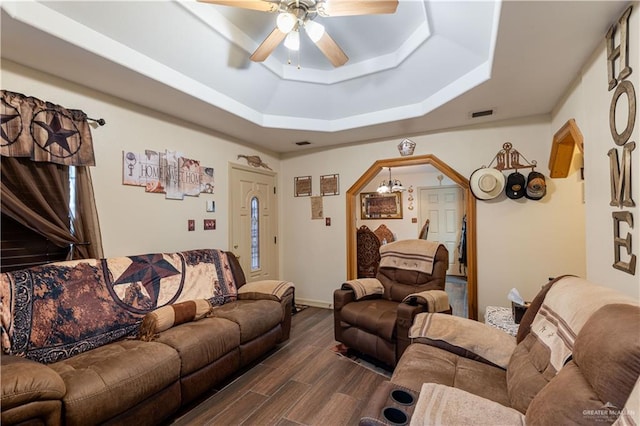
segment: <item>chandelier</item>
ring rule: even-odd
[[[383,193],[402,192],[406,190],[406,189],[398,179],[392,180],[391,173],[391,169],[389,166],[389,177],[388,181],[382,181],[377,189],[377,192],[383,194]]]

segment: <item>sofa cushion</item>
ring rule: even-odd
[[[518,344],[511,357],[507,370],[507,380],[511,406],[519,410],[520,412],[525,413],[531,401],[542,388],[552,379],[556,376],[557,372],[549,362],[550,356],[550,352],[548,348],[538,342],[534,335],[529,334],[523,341]]]
[[[24,358],[12,356],[7,356],[3,355],[1,362],[1,404],[3,412],[17,406],[30,403],[34,401],[55,400],[61,400],[66,392],[65,384],[61,377],[53,370],[47,366]]]
[[[588,382],[602,401],[620,407],[624,405],[640,374],[640,307],[626,304],[611,304],[600,309],[590,318],[576,338],[573,358]]]
[[[361,329],[378,336],[388,341],[394,340],[397,315],[398,303],[396,302],[384,299],[373,299],[369,300],[361,300],[356,303],[350,303],[344,306],[341,311],[341,319],[350,326]]]
[[[180,356],[181,368],[181,377],[186,376],[214,362],[226,354],[239,347],[240,343],[240,337],[239,326],[234,322],[221,318],[205,318],[199,321],[186,323],[167,330],[159,334],[155,341],[169,346],[175,349]]]
[[[175,304],[164,306],[146,314],[140,326],[138,335],[141,340],[148,341],[153,340],[156,334],[178,325],[188,322],[195,321],[203,318],[211,312],[212,308],[211,302],[205,299],[196,299],[198,300],[187,301]]]
[[[420,392],[423,382],[434,383],[454,387],[491,400],[509,407],[509,400],[506,388],[506,373],[503,369],[456,355],[442,349],[423,344],[415,343],[409,346],[401,358],[393,373],[391,382]]]
[[[215,308],[212,313],[213,317],[226,319],[233,322],[239,326],[240,332],[240,344],[250,341],[263,334],[275,327],[282,321],[284,313],[280,303],[273,300],[237,300]]]
[[[180,359],[178,353],[172,348],[161,343],[132,340],[125,340],[112,343],[77,355],[73,357],[50,365],[64,380],[67,392],[63,399],[66,425],[81,425],[101,423],[129,409],[180,380]]]

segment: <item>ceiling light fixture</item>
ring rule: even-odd
[[[303,26],[310,38],[334,67],[342,66],[348,61],[348,57],[333,39],[325,30],[322,25],[312,22],[317,16],[326,17],[385,14],[392,14],[396,12],[399,0],[364,0],[358,1],[348,0],[208,0],[197,0],[203,2],[271,13],[278,13],[275,27],[253,53],[250,58],[253,62],[263,62],[284,40],[289,40],[290,45],[299,47],[299,35],[287,37],[292,31],[297,31]],[[297,36],[298,42],[293,41]]]
[[[293,13],[287,12],[283,12],[278,15],[276,20],[276,24],[278,29],[282,32],[286,34],[290,33],[293,30],[297,23],[297,17]]]
[[[382,194],[386,193],[401,192],[405,191],[406,189],[398,179],[392,181],[391,173],[391,169],[389,166],[389,181],[382,181],[377,190],[377,192]]]
[[[296,30],[288,33],[286,39],[285,37],[284,45],[289,49],[294,51],[298,51],[300,47],[300,39],[299,32]]]
[[[305,20],[304,25],[305,29],[310,39],[315,43],[316,43],[321,39],[325,32],[325,29],[323,25],[310,20]]]

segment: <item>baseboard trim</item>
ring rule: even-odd
[[[329,302],[309,299],[304,299],[296,297],[296,303],[299,304],[314,307],[326,309],[333,309],[333,304]]]

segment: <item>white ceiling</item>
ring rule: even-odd
[[[285,47],[280,45],[264,63],[253,63],[248,58],[275,26],[275,14],[189,1],[2,1],[1,54],[5,58],[184,119],[241,142],[252,144],[279,154],[292,155],[299,151],[378,139],[403,138],[447,128],[518,117],[549,113],[628,3],[621,1],[462,1],[400,0],[397,12],[391,15],[317,18],[350,58],[346,65],[335,69],[303,34],[300,55],[290,55]],[[471,112],[493,109],[493,116],[471,119]],[[299,148],[297,141],[308,141],[312,144]],[[90,111],[91,116],[100,116],[100,111]]]

